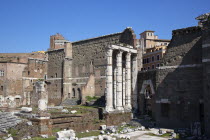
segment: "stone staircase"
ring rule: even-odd
[[[61,106],[72,105],[78,105],[78,99],[68,99],[64,100],[61,104]]]
[[[15,126],[22,121],[21,119],[13,115],[12,113],[8,112],[0,112],[0,133],[3,132],[4,132],[8,129]]]

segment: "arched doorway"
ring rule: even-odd
[[[72,98],[75,98],[76,96],[75,89],[73,87],[72,91],[73,95]]]
[[[140,103],[141,101],[140,106],[141,104],[140,108],[141,110],[139,111],[143,114],[148,115],[152,117],[154,115],[152,109],[153,111],[154,96],[155,92],[154,91],[153,85],[151,80],[144,80],[142,86],[140,93],[140,101],[141,99]]]
[[[145,97],[144,108],[146,116],[147,115],[152,116],[152,94],[150,85],[146,85],[148,86],[146,87],[144,92],[146,93],[144,93]]]
[[[82,96],[80,88],[76,89],[78,90],[78,104],[81,104],[82,100]]]

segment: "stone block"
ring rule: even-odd
[[[100,129],[102,130],[106,130],[107,126],[106,128],[106,125],[100,125]]]
[[[32,112],[32,108],[28,107],[22,107],[21,110],[21,112],[25,112],[28,113]]]
[[[77,136],[76,135],[74,131],[75,130],[63,130],[65,131],[60,131],[56,133],[56,137],[60,139],[66,138],[70,139],[69,138]]]

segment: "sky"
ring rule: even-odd
[[[140,38],[139,34],[146,30],[154,30],[156,35],[157,35],[162,39],[171,39],[172,31],[173,30],[197,25],[196,17],[202,14],[210,12],[210,0],[0,0],[0,53],[24,53],[36,51],[46,51],[49,47],[49,40],[50,36],[60,32],[68,41],[76,41],[123,31],[127,27],[132,27],[137,37]]]

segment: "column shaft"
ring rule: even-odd
[[[110,48],[107,52],[107,63],[106,78],[106,109],[105,107],[106,112],[114,111],[113,110],[113,79],[112,70],[113,72],[112,67],[112,56],[113,50],[111,49]]]
[[[137,65],[137,56],[135,55],[132,60],[132,83],[133,97],[133,101],[132,99],[134,111],[135,113],[138,109],[138,105],[137,98],[138,98],[137,91],[137,68],[138,70]]]
[[[114,109],[116,109],[116,100],[117,96],[116,89],[116,79],[117,69],[115,67],[114,72],[114,90],[113,88],[114,92],[113,91],[114,95],[114,100],[113,98],[114,102]]]
[[[126,80],[125,75],[126,75],[125,72],[125,68],[123,68],[123,107],[125,107],[126,93],[126,85],[125,80],[126,82],[125,78]]]
[[[132,106],[131,108],[131,53],[128,52],[126,56],[126,107],[125,105],[126,110],[131,110]]]
[[[119,51],[117,55],[117,88],[116,86],[117,90],[117,104],[116,109],[119,110],[123,110],[122,103],[122,51]]]

